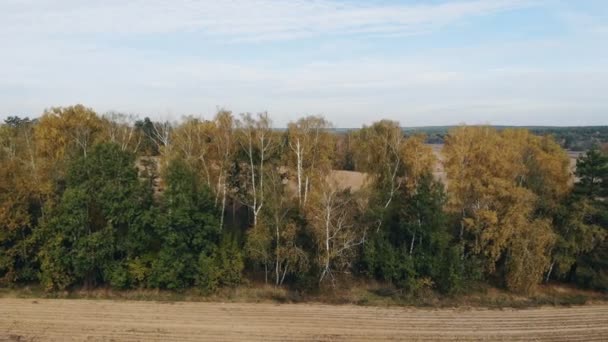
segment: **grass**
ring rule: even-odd
[[[28,286],[16,288],[0,288],[0,297],[25,298],[103,299],[108,300],[129,300],[171,302],[187,301],[202,302],[270,303],[316,303],[340,305],[346,304],[368,306],[406,306],[428,308],[489,308],[493,309],[514,308],[522,309],[543,306],[567,306],[608,301],[608,294],[583,290],[561,285],[550,285],[540,286],[533,294],[526,296],[519,295],[485,285],[479,285],[473,292],[454,296],[445,296],[426,288],[414,293],[405,293],[385,284],[373,283],[354,283],[347,286],[329,287],[315,293],[304,293],[283,287],[261,284],[251,284],[233,288],[226,288],[210,295],[203,295],[196,289],[188,289],[181,291],[153,290],[154,289],[115,290],[107,288],[99,288],[90,290],[76,289],[71,291],[47,292],[37,286]]]

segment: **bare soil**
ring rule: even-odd
[[[0,298],[0,341],[235,341],[375,341],[396,340],[419,341],[518,341],[606,341],[608,337],[608,305],[598,304],[570,307],[545,307],[521,310],[509,309],[498,310],[480,309],[438,309],[367,307],[349,305],[222,303],[184,302],[165,303],[137,301]]]

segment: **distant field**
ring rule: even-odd
[[[453,309],[427,309],[316,305],[308,304],[261,304],[181,302],[171,303],[99,300],[32,299],[0,298],[0,341],[238,341],[392,341],[396,340],[417,341],[514,341],[518,340],[539,341],[605,341],[608,334],[608,305],[591,305],[572,307],[551,307],[521,310]]]

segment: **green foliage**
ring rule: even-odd
[[[404,248],[395,247],[385,235],[378,233],[365,246],[363,260],[365,270],[369,275],[381,280],[390,282],[400,287],[406,288],[409,282],[411,284],[416,276],[412,258]]]
[[[162,199],[161,207],[156,226],[156,233],[159,239],[160,245],[156,258],[152,263],[149,285],[153,287],[173,289],[179,289],[191,286],[196,282],[200,285],[210,290],[215,288],[218,281],[217,249],[220,236],[218,214],[213,204],[213,199],[208,188],[199,184],[199,179],[194,172],[183,160],[175,159],[169,163],[165,178],[167,187]]]
[[[412,291],[418,288],[422,281],[428,283],[425,279],[431,279],[435,287],[442,292],[449,293],[457,291],[463,286],[465,278],[465,268],[462,259],[462,247],[451,244],[448,220],[443,210],[445,195],[442,184],[433,179],[432,175],[427,173],[423,175],[412,189],[401,192],[391,206],[387,218],[379,232],[373,235],[363,248],[362,264],[364,272],[374,278],[390,282],[404,289]]]
[[[146,218],[151,206],[150,191],[144,188],[138,177],[134,164],[134,156],[113,144],[101,144],[95,146],[89,156],[78,158],[71,163],[67,174],[66,189],[56,207],[50,208],[38,237],[45,240],[40,253],[42,277],[47,288],[63,288],[78,283],[94,285],[107,281],[114,286],[125,287],[130,283],[127,270],[121,259],[125,257],[133,257],[146,248]]]
[[[555,220],[555,227],[557,234],[557,242],[553,252],[554,274],[559,277],[568,276],[571,269],[576,263],[578,257],[591,251],[605,238],[606,232],[598,223],[599,207],[590,199],[573,196],[562,207]]]
[[[179,160],[174,160],[169,164],[166,176],[167,187],[162,200],[161,210],[156,226],[156,230],[161,246],[156,259],[152,264],[150,283],[151,287],[156,287],[173,289],[186,287],[193,284],[197,271],[197,262],[199,255],[204,252],[208,253],[213,250],[217,243],[218,229],[219,224],[212,212],[211,198],[207,190],[199,190],[197,178],[193,172],[186,164]]]
[[[580,285],[585,287],[604,291],[608,291],[608,239],[604,239],[599,245],[590,252],[580,256],[577,261],[576,276],[576,282]]]
[[[103,270],[112,263],[114,250],[114,246],[111,227],[106,226],[104,221],[101,225],[96,222],[95,212],[97,208],[90,207],[90,195],[80,188],[69,188],[62,197],[59,205],[48,215],[48,220],[43,223],[43,229],[48,240],[44,245],[40,254],[43,285],[50,289],[63,289],[77,282],[83,282],[88,285],[95,284],[103,279]]]
[[[141,137],[141,143],[140,150],[147,156],[159,156],[159,150],[157,142],[155,140],[155,129],[154,124],[147,116],[144,120],[140,120],[135,123],[135,127],[139,133]]]
[[[608,157],[596,147],[578,158],[576,173],[578,180],[575,184],[573,192],[563,205],[561,210],[556,216],[555,225],[558,236],[556,247],[553,253],[553,262],[555,266],[554,277],[561,279],[574,281],[581,286],[604,290],[608,290],[608,263],[606,263],[608,252],[608,207],[604,197],[608,192]]]
[[[199,256],[198,266],[199,268],[196,278],[196,286],[204,293],[209,293],[215,291],[218,287],[223,286],[233,287],[239,285],[242,281],[242,274],[244,267],[244,262],[241,250],[237,241],[232,235],[224,235],[218,248],[210,255],[203,253]]]
[[[224,286],[235,286],[240,284],[242,280],[242,274],[244,267],[242,252],[237,240],[231,236],[224,236],[220,245],[217,257],[217,263],[221,271],[220,284]]]
[[[592,199],[594,199],[598,196],[608,196],[608,155],[603,154],[596,146],[578,158],[577,161],[576,174],[579,179],[575,188],[575,193],[582,196]]]
[[[204,293],[210,293],[214,291],[219,287],[220,283],[221,274],[222,272],[220,268],[216,259],[216,255],[212,255],[210,256],[202,253],[199,257],[198,264],[198,268],[199,272],[196,276],[196,284],[199,289]]]
[[[443,293],[452,294],[459,292],[465,287],[465,283],[467,279],[474,280],[473,274],[466,274],[465,263],[462,257],[463,255],[463,248],[459,245],[451,245],[444,253],[439,263],[435,269],[434,277],[438,290]]]

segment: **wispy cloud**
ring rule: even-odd
[[[108,0],[96,2],[81,0],[4,0],[0,6],[0,18],[5,34],[55,35],[68,34],[146,34],[184,32],[195,32],[218,38],[236,41],[259,41],[282,40],[331,35],[409,35],[436,29],[469,18],[529,6],[532,2],[521,0],[466,0],[429,4],[385,4],[371,1],[353,2],[330,0],[235,0],[231,1],[195,0]]]
[[[450,124],[466,121],[514,124],[605,124],[608,105],[603,89],[608,89],[608,49],[600,38],[606,22],[596,11],[554,7],[555,0],[474,0],[440,1],[334,0],[228,0],[224,1],[170,0],[0,0],[0,118],[12,114],[36,115],[47,106],[83,103],[102,111],[113,109],[153,116],[211,113],[220,105],[236,112],[270,110],[280,126],[302,114],[324,114],[338,126],[355,126],[383,117],[401,120],[405,125]],[[556,34],[534,36],[534,31],[548,23]]]

